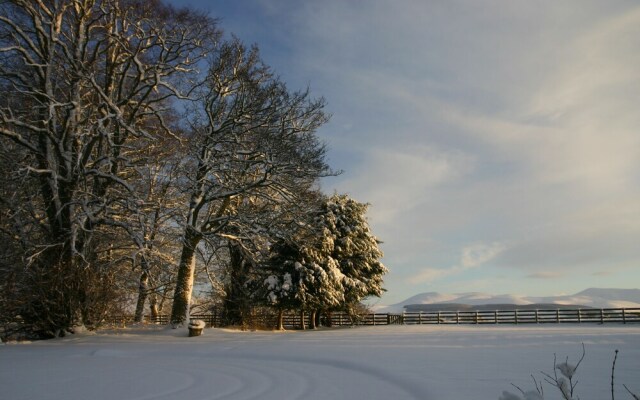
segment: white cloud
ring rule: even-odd
[[[466,246],[461,250],[460,260],[458,264],[449,268],[444,269],[432,268],[426,268],[409,278],[409,282],[414,284],[428,282],[432,282],[446,277],[460,274],[472,269],[477,268],[491,261],[495,258],[507,248],[506,243],[494,242],[489,244],[477,243]]]
[[[380,224],[393,222],[398,214],[412,210],[418,205],[433,191],[439,186],[458,180],[473,169],[473,160],[468,156],[460,152],[442,150],[417,144],[413,147],[397,148],[392,147],[367,149],[363,151],[363,157],[367,160],[358,166],[354,170],[345,172],[343,179],[338,186],[338,190],[351,193],[361,201],[374,201],[374,206],[371,211],[373,218]]]
[[[465,247],[462,252],[461,263],[462,268],[467,269],[476,267],[485,263],[493,259],[505,250],[507,246],[503,243],[495,242],[488,244],[476,244]]]
[[[447,269],[427,268],[423,269],[418,273],[412,276],[405,281],[410,284],[414,284],[430,283],[439,279],[449,276],[454,275],[461,272],[461,269],[458,267],[454,267]]]

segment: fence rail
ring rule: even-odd
[[[640,323],[640,308],[608,308],[606,309],[558,309],[526,310],[462,311],[418,312],[402,313],[402,323],[407,324],[526,324],[565,323],[598,323],[602,324],[609,323]]]
[[[596,323],[600,324],[613,323],[640,323],[640,308],[616,308],[590,309],[557,309],[523,310],[463,311],[405,312],[401,314],[379,313],[362,314],[352,317],[343,312],[334,312],[323,316],[323,324],[333,326],[364,325],[368,326],[389,325],[456,324],[546,324],[577,323]],[[220,313],[192,314],[191,319],[199,319],[205,321],[208,327],[216,327],[221,325]],[[300,327],[300,315],[296,313],[286,313],[283,320],[285,327],[290,329]],[[121,324],[125,325],[133,322],[133,316],[117,316],[107,319],[109,323]],[[165,325],[169,323],[169,315],[161,315],[153,319],[145,315],[145,322]],[[273,320],[273,316],[263,315],[257,317],[264,321]]]

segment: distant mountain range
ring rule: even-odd
[[[573,295],[551,296],[544,297],[518,296],[508,294],[500,295],[494,295],[477,292],[454,294],[442,294],[434,292],[424,293],[413,296],[402,302],[393,305],[375,307],[376,312],[428,311],[471,310],[493,310],[561,308],[575,308],[579,307],[588,308],[640,308],[640,289],[613,289],[591,288]]]

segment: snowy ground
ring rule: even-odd
[[[188,338],[185,331],[162,328],[131,329],[83,335],[48,341],[0,346],[0,399],[15,400],[62,399],[67,400],[220,399],[386,399],[400,400],[409,399],[498,399],[503,390],[516,391],[509,383],[529,388],[533,385],[529,374],[552,370],[554,352],[562,359],[577,360],[581,353],[581,342],[585,342],[587,355],[577,374],[579,382],[577,390],[582,400],[605,400],[610,398],[611,363],[615,349],[621,350],[616,367],[617,400],[630,398],[621,386],[623,382],[636,391],[640,391],[640,326],[550,325],[546,326],[393,326],[348,328],[301,332],[239,332],[208,328],[202,337]],[[560,398],[547,385],[547,399]]]

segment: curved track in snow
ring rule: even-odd
[[[178,332],[164,329],[150,334],[100,335],[35,343],[30,346],[7,346],[9,351],[22,351],[10,369],[30,372],[37,379],[13,390],[12,400],[29,400],[43,398],[73,400],[101,400],[124,399],[135,400],[192,399],[231,399],[238,400],[261,399],[378,399],[411,400],[423,398],[425,390],[378,366],[370,365],[368,357],[358,357],[358,351],[346,353],[346,357],[310,349],[317,343],[297,340],[299,338],[308,339],[316,333],[244,333],[207,330],[204,337],[196,338],[175,337]],[[0,365],[0,382],[11,379],[11,372]]]

